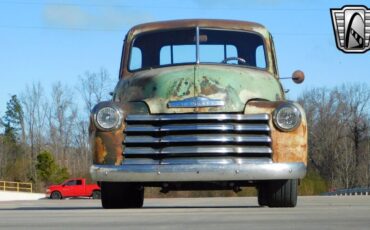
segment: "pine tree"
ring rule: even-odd
[[[7,109],[3,118],[1,122],[5,129],[5,136],[7,133],[11,136],[8,136],[12,138],[18,139],[19,135],[21,136],[21,140],[23,144],[25,141],[24,117],[22,106],[16,95],[13,95],[9,101],[7,103]],[[20,134],[18,133],[21,132]]]

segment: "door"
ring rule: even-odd
[[[70,180],[65,183],[64,183],[62,191],[64,196],[67,197],[81,196],[84,195],[84,187],[82,184],[82,180]]]

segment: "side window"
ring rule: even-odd
[[[172,60],[171,62],[171,46],[165,46],[161,48],[160,53],[160,65],[167,65],[171,64]]]
[[[70,180],[72,181],[68,181],[65,185],[67,186],[71,186],[76,185],[76,180]]]
[[[77,181],[76,185],[82,185],[82,180],[77,180],[76,183]]]
[[[131,55],[129,69],[134,70],[142,68],[142,54],[141,49],[140,49],[137,47],[132,47],[131,51]]]
[[[264,49],[263,45],[261,45],[256,48],[255,58],[256,56],[256,67],[261,68],[266,68],[266,61],[265,56]]]

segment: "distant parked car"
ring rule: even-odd
[[[73,179],[66,180],[66,181],[59,185],[53,185],[49,186],[46,192],[47,197],[51,198],[52,199],[61,199],[69,197],[90,197],[94,199],[100,199],[101,195],[100,187],[96,184],[86,184],[86,179],[82,178],[75,178]]]

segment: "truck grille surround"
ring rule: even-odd
[[[126,126],[124,132],[125,138],[123,143],[124,155],[125,158],[144,158],[159,159],[177,157],[209,157],[226,156],[249,157],[271,157],[272,153],[269,120],[269,114],[167,114],[165,115],[127,115],[125,120]]]

